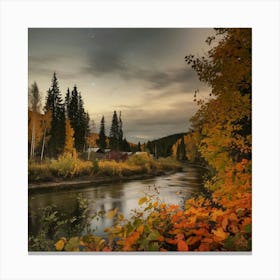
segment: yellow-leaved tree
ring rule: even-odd
[[[76,150],[74,146],[74,130],[71,126],[71,124],[69,118],[66,119],[65,130],[65,134],[66,132],[65,139],[64,154],[69,154],[73,156],[74,157],[76,157]]]

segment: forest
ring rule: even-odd
[[[115,208],[106,213],[96,213],[113,220],[113,225],[105,229],[106,237],[96,236],[91,231],[82,235],[72,234],[60,236],[56,235],[56,241],[43,244],[42,239],[46,239],[46,233],[29,239],[30,250],[71,251],[161,251],[252,251],[252,245],[252,123],[251,119],[252,107],[252,39],[251,28],[215,28],[215,36],[207,37],[205,43],[210,47],[206,55],[199,57],[188,53],[185,57],[186,67],[191,67],[196,73],[200,81],[204,82],[212,90],[207,98],[200,98],[199,93],[195,91],[193,102],[197,104],[198,109],[191,119],[191,129],[187,132],[183,132],[143,143],[128,143],[123,132],[123,119],[121,113],[113,112],[110,133],[106,137],[104,115],[101,119],[99,133],[95,138],[90,130],[90,118],[85,109],[81,94],[75,85],[72,91],[68,89],[63,100],[59,89],[57,77],[55,73],[42,112],[39,90],[36,83],[32,84],[29,93],[28,127],[29,181],[50,180],[54,177],[70,178],[98,174],[104,176],[149,173],[155,174],[159,170],[178,170],[183,162],[201,165],[207,170],[204,177],[204,191],[197,196],[184,201],[184,207],[174,204],[168,204],[159,200],[156,192],[147,194],[138,200],[138,207],[129,220]],[[88,159],[87,150],[93,141],[102,151],[131,152],[136,153],[125,161]],[[87,201],[80,198],[80,208],[83,218],[88,219]],[[57,224],[58,214],[54,212],[48,215],[49,221],[47,232],[53,224]]]

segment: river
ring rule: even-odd
[[[91,186],[84,188],[50,191],[43,191],[30,193],[28,198],[29,226],[29,234],[36,234],[41,227],[40,220],[40,209],[49,206],[54,205],[62,212],[67,214],[74,212],[77,205],[77,196],[79,195],[86,199],[90,202],[89,206],[92,212],[97,211],[108,211],[115,208],[127,218],[131,215],[133,209],[139,208],[138,202],[139,198],[143,197],[147,192],[157,194],[162,202],[173,204],[178,204],[182,206],[185,200],[202,191],[202,176],[203,172],[200,168],[190,165],[185,165],[182,171],[171,174],[159,176],[148,179],[109,183]],[[90,228],[95,230],[94,235],[104,236],[104,228],[112,225],[112,220],[104,217],[97,221],[93,220]]]

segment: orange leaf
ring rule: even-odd
[[[227,238],[229,234],[230,233],[225,233],[221,227],[216,230],[211,231],[214,233],[214,240],[217,242],[219,242]]]
[[[190,236],[186,241],[186,242],[188,245],[192,245],[196,243],[196,242],[201,240],[201,236]]]
[[[140,225],[137,229],[138,234],[139,233],[142,234],[144,229],[144,225]]]
[[[177,244],[178,251],[188,251],[188,246],[185,241],[180,239]]]
[[[170,238],[166,238],[165,241],[169,244],[175,245],[179,242],[177,241],[179,240],[175,239],[174,240]]]
[[[233,221],[238,221],[237,215],[235,213],[231,213],[229,217],[230,220]]]
[[[210,247],[208,243],[201,243],[198,249],[200,251],[210,251]]]
[[[164,238],[161,234],[157,239],[158,241],[163,242],[164,240]]]
[[[228,224],[228,219],[226,216],[222,221],[222,227],[225,232]]]

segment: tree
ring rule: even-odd
[[[65,109],[61,94],[59,89],[58,82],[56,75],[56,73],[53,74],[51,88],[47,92],[46,102],[44,110],[46,114],[50,110],[52,115],[51,122],[51,128],[49,132],[50,139],[47,147],[48,153],[51,157],[55,157],[62,153],[64,148],[65,140]]]
[[[70,91],[68,87],[65,98],[65,114],[67,118],[69,114],[69,113],[71,98]]]
[[[154,149],[153,145],[151,141],[148,141],[146,145],[146,150],[147,148],[148,152],[152,154],[153,152],[154,154]]]
[[[141,151],[141,143],[139,141],[137,147],[138,151]]]
[[[216,29],[216,37],[220,38],[217,42],[215,46],[210,49],[206,57],[196,58],[192,55],[187,56],[186,60],[198,74],[200,80],[206,82],[212,89],[211,93],[214,97],[207,101],[199,101],[200,108],[191,121],[194,129],[194,137],[199,152],[211,167],[222,176],[223,172],[241,162],[245,159],[250,161],[251,157],[251,143],[252,139],[251,130],[251,29],[243,28],[223,28],[221,29]],[[207,42],[211,45],[215,37],[207,38]]]
[[[109,140],[109,145],[112,150],[119,150],[119,124],[118,117],[116,111],[114,111],[112,119],[112,123],[110,131]]]
[[[48,111],[43,115],[42,122],[44,131],[43,138],[42,146],[41,151],[41,161],[43,160],[44,156],[44,151],[47,140],[46,141],[46,136],[49,131],[51,127],[51,112],[50,110]]]
[[[123,150],[123,131],[122,127],[123,125],[121,116],[121,112],[120,110],[118,122],[119,126],[118,137],[118,146],[120,150]]]
[[[99,139],[97,140],[97,144],[98,144],[100,149],[104,151],[105,150],[107,145],[106,144],[105,126],[105,119],[103,115],[100,123]]]
[[[128,142],[126,138],[124,138],[123,143],[123,151],[127,152],[131,152],[131,147]]]
[[[30,154],[30,159],[32,159],[35,155],[35,148],[37,147],[38,143],[41,139],[40,115],[41,105],[41,98],[38,87],[36,82],[34,82],[31,86],[29,93],[29,102],[30,118],[32,130],[31,133]]]
[[[76,150],[80,152],[84,150],[85,150],[86,145],[86,141],[89,134],[89,125],[90,119],[88,113],[85,112],[84,107],[84,103],[82,99],[81,93],[78,92],[76,84],[71,93],[71,95],[69,99],[69,103],[68,107],[69,109],[68,116],[70,120],[72,128],[74,129],[75,146]]]
[[[65,142],[64,153],[67,154],[71,154],[74,158],[76,155],[76,151],[74,147],[74,131],[71,125],[69,118],[67,118],[66,121],[66,127],[65,129],[66,133]]]
[[[184,137],[183,136],[180,140],[179,144],[177,145],[176,158],[179,160],[185,160],[186,158],[186,149],[184,141]]]

